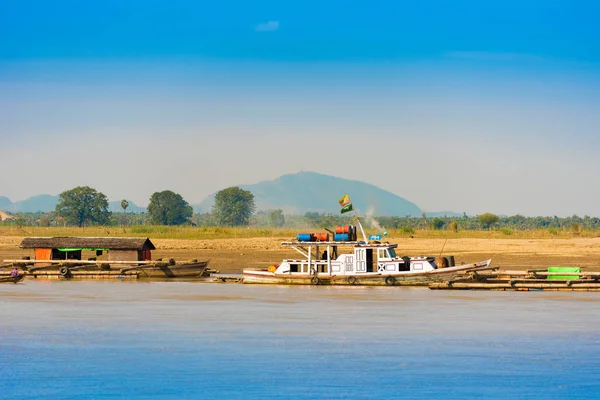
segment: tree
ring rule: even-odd
[[[440,230],[444,227],[445,223],[444,220],[438,217],[435,217],[431,223],[432,228],[435,230]]]
[[[126,209],[128,208],[129,204],[129,202],[125,199],[124,198],[121,202],[121,206],[123,209],[123,214],[122,225],[126,225]]]
[[[92,224],[106,224],[109,220],[111,213],[108,209],[108,198],[102,193],[98,192],[94,189],[87,186],[78,186],[76,188],[62,192],[59,196],[58,203],[56,206],[56,212],[68,225],[76,225],[80,227],[87,223]]]
[[[485,213],[478,216],[478,219],[480,223],[483,227],[485,229],[489,229],[489,227],[493,225],[499,221],[499,217],[497,215],[490,213]]]
[[[181,195],[168,190],[165,191],[152,193],[147,210],[152,224],[161,225],[180,225],[190,221],[189,220],[193,214],[193,208],[185,201]]]
[[[269,224],[270,226],[279,227],[283,226],[285,222],[285,218],[281,209],[276,209],[278,210],[271,210],[268,215]]]
[[[219,191],[215,196],[213,210],[216,220],[221,226],[241,226],[248,225],[251,217],[255,210],[254,195],[250,192],[237,187],[232,187]]]
[[[447,229],[451,230],[453,232],[458,232],[458,225],[456,221],[452,221],[447,225]]]

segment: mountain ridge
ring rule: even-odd
[[[359,213],[376,216],[407,216],[419,216],[422,212],[420,208],[413,203],[395,194],[368,183],[331,176],[309,171],[303,171],[293,174],[287,174],[273,180],[268,180],[249,185],[236,185],[242,189],[250,191],[254,195],[257,210],[263,210],[282,209],[284,213],[297,215],[308,212],[331,213],[339,213],[340,209],[337,200],[345,194],[349,194],[355,208]],[[196,212],[210,212],[216,192],[206,198],[199,204],[193,206]]]
[[[13,202],[5,196],[0,196],[0,210],[11,213],[46,212],[53,211],[58,203],[59,195],[54,195],[42,194],[40,195],[36,195],[21,201]],[[116,212],[122,211],[121,205],[121,200],[109,201],[109,211]],[[146,209],[137,205],[131,201],[129,201],[129,207],[127,208],[127,212],[145,212]]]
[[[254,184],[236,185],[245,190],[249,190],[255,197],[257,211],[264,211],[276,209],[282,209],[287,215],[301,215],[308,212],[330,213],[335,214],[339,213],[340,208],[337,200],[345,194],[349,194],[355,208],[361,215],[384,216],[420,216],[423,212],[417,205],[391,192],[387,191],[369,183],[336,177],[309,171],[303,171],[293,174],[286,174],[272,180],[265,180]],[[0,209],[9,213],[26,212],[49,212],[55,209],[59,196],[43,194],[34,196],[22,201],[12,202],[6,197],[0,195]],[[201,203],[190,204],[196,213],[211,212],[214,201],[215,192],[204,199]],[[146,212],[145,208],[129,201],[128,212]],[[121,212],[120,200],[109,202],[109,210],[115,212]],[[435,214],[428,211],[428,215]]]

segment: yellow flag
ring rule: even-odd
[[[341,207],[344,207],[351,203],[350,199],[347,193],[343,197],[338,200],[339,203]]]

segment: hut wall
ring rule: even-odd
[[[141,251],[133,250],[109,250],[109,261],[142,261]]]
[[[35,259],[38,260],[51,260],[52,258],[52,249],[50,248],[35,248]]]

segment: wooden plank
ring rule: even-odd
[[[106,260],[102,261],[96,261],[74,260],[2,260],[5,262],[16,264],[50,263],[51,264],[87,264],[91,265],[98,264],[156,264],[161,263],[156,261],[110,261]]]

